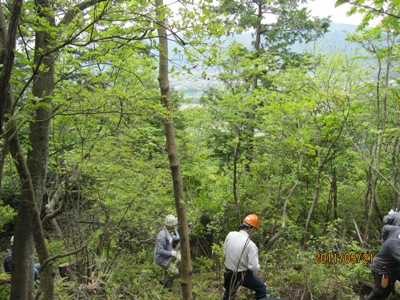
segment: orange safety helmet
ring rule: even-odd
[[[243,222],[254,227],[258,229],[260,229],[260,222],[259,217],[255,214],[249,214],[244,218]]]

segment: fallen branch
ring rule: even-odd
[[[65,254],[61,254],[51,257],[47,258],[43,263],[41,266],[41,270],[43,268],[49,263],[57,259],[73,255],[78,253],[82,251],[87,248],[88,244],[85,244],[85,245],[78,249],[67,253]]]
[[[362,246],[364,243],[364,242],[361,236],[361,234],[359,230],[355,220],[353,220],[357,234],[361,244]]]

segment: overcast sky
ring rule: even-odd
[[[332,22],[336,23],[340,23],[358,25],[361,21],[362,16],[358,15],[354,15],[350,17],[345,14],[350,9],[351,5],[345,4],[335,7],[336,0],[308,0],[307,6],[312,10],[311,14],[315,16],[326,17],[331,16]]]

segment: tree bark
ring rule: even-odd
[[[311,222],[315,209],[316,209],[319,198],[320,187],[320,183],[323,165],[323,161],[321,157],[321,150],[317,150],[317,156],[316,154],[317,162],[317,170],[315,182],[315,187],[313,199],[312,204],[309,210],[308,216],[306,221],[304,238],[303,241],[303,248],[304,246],[305,248],[309,238],[309,233]]]
[[[399,146],[399,137],[396,137],[392,152],[392,166],[393,180],[393,184],[397,191],[399,189],[399,185],[398,181],[399,175],[399,168],[396,157],[397,157],[397,150]],[[400,209],[400,195],[395,192],[394,190],[393,195],[393,208],[396,209]]]
[[[265,251],[268,252],[279,238],[283,234],[286,227],[287,213],[287,208],[289,199],[290,199],[294,192],[298,184],[298,179],[297,179],[290,191],[284,202],[282,214],[282,223],[280,228],[271,238],[268,242],[265,248]]]
[[[168,44],[165,20],[163,9],[164,9],[163,0],[155,0],[158,27],[157,27],[159,38],[159,53],[160,57],[159,66],[159,82],[161,94],[161,102],[167,111],[167,115],[164,122],[165,128],[166,142],[170,167],[172,174],[173,185],[175,200],[175,204],[179,221],[179,226],[178,228],[180,236],[181,253],[182,261],[181,276],[182,298],[185,300],[189,300],[193,299],[192,290],[192,280],[191,276],[192,270],[190,253],[189,234],[185,201],[184,203],[183,183],[178,154],[174,129],[172,104],[170,98],[168,70]]]
[[[33,299],[33,294],[34,290],[33,285],[33,267],[34,257],[32,249],[32,235],[34,238],[40,261],[45,261],[49,257],[42,227],[38,208],[35,197],[34,189],[28,168],[16,132],[16,126],[11,126],[12,135],[10,138],[10,152],[15,161],[21,184],[22,198],[19,206],[15,232],[15,238],[13,250],[13,263],[15,268],[12,274],[12,278],[11,299]],[[52,274],[51,264],[41,269],[41,276],[45,275]],[[45,294],[44,299],[53,299],[52,295]]]
[[[32,227],[31,216],[32,208],[30,204],[36,199],[32,198],[33,189],[31,186],[30,176],[27,176],[25,161],[20,157],[19,144],[17,134],[14,127],[9,124],[5,137],[5,145],[9,145],[11,153],[14,157],[21,184],[21,200],[19,204],[17,216],[15,222],[13,253],[13,270],[12,274],[11,299],[24,299],[31,300],[34,296],[33,269],[33,260],[32,241],[31,231]],[[10,82],[12,71],[14,64],[14,54],[16,39],[16,35],[21,13],[23,1],[19,0],[13,2],[11,11],[10,20],[8,27],[1,5],[0,6],[0,44],[1,58],[0,62],[2,65],[0,80],[0,118],[0,132],[3,133],[3,127],[5,127],[5,112],[12,113],[11,108],[14,102],[12,91],[12,85]],[[6,153],[3,148],[2,161],[4,160]]]
[[[247,145],[247,152],[246,156],[247,162],[245,166],[245,170],[249,172],[251,171],[251,162],[253,161],[254,149],[254,137],[255,133],[254,124],[256,116],[254,112],[257,106],[252,104],[250,108],[252,110],[246,113],[246,115],[248,122],[245,133],[245,141]],[[257,14],[258,20],[256,26],[255,38],[253,51],[255,60],[259,58],[260,54],[261,42],[261,22],[263,14],[262,6],[263,2],[260,0],[255,3],[257,6]],[[257,73],[258,64],[256,63],[254,66],[254,74],[252,80],[251,91],[253,92],[257,90],[258,86],[259,75]]]
[[[0,91],[0,132],[2,131],[4,115],[3,111],[6,111],[5,105],[8,91],[6,87],[7,87],[10,77],[3,73],[7,46],[7,26],[5,16],[0,4],[0,64],[4,65],[0,70],[0,86],[5,88]],[[9,149],[8,148],[8,144],[7,140],[2,137],[3,143],[0,160],[0,195],[2,191],[2,185],[4,165],[5,159],[8,154]]]
[[[386,46],[387,48],[385,57],[381,58],[382,54],[377,51],[375,47],[371,47],[373,55],[375,54],[378,64],[378,73],[376,87],[376,106],[377,110],[376,117],[376,127],[377,131],[382,132],[377,137],[371,151],[371,159],[370,166],[371,172],[370,181],[366,183],[369,186],[371,194],[370,206],[366,208],[368,211],[364,234],[365,245],[369,242],[370,228],[374,211],[377,207],[378,199],[378,195],[376,191],[380,177],[377,169],[380,173],[381,167],[382,151],[384,143],[384,132],[386,131],[387,121],[387,104],[388,94],[387,90],[389,85],[389,81],[391,69],[391,53],[392,45],[396,42],[397,35],[392,36],[390,32],[386,32]],[[396,190],[398,188],[394,185],[391,186]],[[383,78],[383,84],[381,81]],[[375,172],[372,173],[373,169]]]
[[[8,27],[6,21],[3,10],[0,5],[0,63],[4,65],[1,67],[0,86],[0,134],[3,134],[3,129],[5,112],[10,104],[7,100],[11,98],[9,94],[11,92],[10,87],[10,80],[14,63],[14,59],[15,55],[14,53],[16,40],[16,36],[22,8],[23,0],[15,0],[12,5],[10,20]]]
[[[49,138],[50,118],[53,110],[40,106],[34,111],[35,121],[30,123],[30,132],[29,137],[31,146],[27,155],[27,163],[33,186],[38,211],[40,212],[44,193],[49,153]],[[55,62],[53,50],[54,44],[54,34],[49,29],[45,30],[40,29],[35,32],[35,43],[34,62],[36,66],[41,66],[41,71],[36,76],[32,86],[32,93],[41,101],[51,106],[51,98],[54,88],[54,66]],[[41,272],[40,289],[44,299],[53,299],[54,293],[54,279],[52,275],[52,267],[49,263]],[[49,24],[55,31],[55,21],[53,13],[52,4],[46,0],[40,0],[35,2],[38,16]],[[33,232],[37,252],[41,265],[48,257],[47,248],[43,244],[44,236],[37,235],[35,231],[40,229],[35,227]]]

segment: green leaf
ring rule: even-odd
[[[343,4],[347,3],[347,1],[345,0],[337,0],[335,3],[335,7],[337,7]]]

